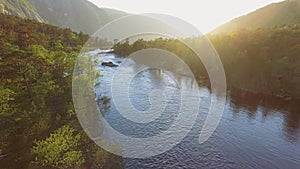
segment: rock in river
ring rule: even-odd
[[[118,67],[118,65],[117,65],[112,62],[104,62],[103,61],[102,66],[114,67]]]

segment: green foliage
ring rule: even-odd
[[[78,134],[74,135],[74,129],[73,129],[68,126],[64,126],[50,134],[51,135],[44,140],[38,141],[34,141],[35,145],[31,150],[34,155],[36,155],[35,162],[43,166],[49,166],[61,168],[68,168],[72,167],[79,166],[84,163],[84,160],[83,155],[81,151],[77,150],[77,146],[79,145],[80,139],[81,136]]]
[[[91,166],[94,163],[105,165],[94,159],[95,157],[89,155],[95,148],[90,140],[83,132],[74,110],[72,102],[72,81],[73,69],[78,55],[83,45],[88,40],[89,36],[82,33],[75,33],[68,29],[62,29],[52,26],[28,20],[24,20],[13,16],[4,15],[0,14],[0,123],[1,149],[4,154],[9,154],[9,158],[3,158],[0,162],[1,168],[21,168],[30,168],[34,167],[39,168],[43,166],[61,168],[68,168],[86,163]],[[93,79],[89,79],[87,82],[91,83]]]
[[[0,117],[6,115],[10,113],[9,111],[12,111],[12,109],[10,105],[10,102],[14,100],[15,93],[12,90],[3,88],[3,86],[0,86]]]
[[[229,33],[217,34],[218,35],[210,34],[208,36],[219,54],[223,64],[225,71],[229,88],[240,88],[249,91],[274,95],[285,98],[290,97],[300,98],[300,73],[299,69],[300,65],[300,24],[293,24],[262,29],[240,29]],[[179,41],[174,39],[162,39],[158,39],[149,41],[139,40],[131,44],[127,41],[118,44],[114,46],[115,52],[121,56],[127,56],[136,51],[147,48],[158,48],[170,51],[179,56],[182,60],[186,62],[193,72],[196,78],[207,77],[207,74],[200,60],[183,44]],[[199,38],[191,38],[184,40],[189,42],[194,46],[202,46],[198,43]]]
[[[241,29],[230,33],[215,35],[209,35],[210,39],[219,53],[225,68],[228,82],[231,87],[236,87],[251,91],[273,95],[285,98],[286,97],[291,97],[300,98],[300,92],[298,88],[300,82],[300,74],[297,69],[300,65],[300,52],[299,48],[300,40],[300,24],[293,24],[291,25],[286,25],[263,29]]]
[[[139,39],[133,43],[131,44],[127,41],[120,43],[117,44],[113,47],[114,49],[115,54],[120,55],[118,56],[124,57],[129,55],[135,52],[143,49],[152,48],[156,48],[166,50],[176,55],[186,63],[191,69],[193,71],[196,78],[200,78],[200,76],[207,76],[207,73],[201,61],[197,55],[187,46],[179,40],[175,39],[170,39],[156,38],[158,39],[148,41],[142,40],[144,39]],[[184,41],[190,40],[194,40],[192,39],[187,39]]]

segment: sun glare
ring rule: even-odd
[[[177,1],[171,0],[147,0],[149,1],[143,0],[128,0],[124,1],[116,0],[88,0],[98,5],[99,7],[112,8],[124,11],[129,13],[133,13],[137,14],[142,13],[159,13],[171,15],[178,17],[192,24],[200,30],[201,32],[206,33],[227,22],[232,19],[237,17],[248,13],[266,5],[269,4],[282,1],[283,0],[249,0],[245,1],[237,0],[225,0],[227,1],[213,0],[200,1],[194,0]]]

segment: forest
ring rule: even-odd
[[[212,34],[206,35],[215,48],[223,64],[225,71],[229,89],[233,89],[238,88],[246,91],[265,94],[279,97],[285,100],[289,100],[293,98],[300,98],[300,24],[293,24],[289,25],[285,25],[269,28],[247,29],[240,29],[228,33]],[[153,40],[146,40],[140,39],[132,43],[125,41],[114,46],[115,53],[121,57],[125,57],[139,50],[149,48],[158,48],[170,51],[177,55],[189,65],[197,79],[208,78],[207,74],[203,65],[194,52],[179,40],[175,39],[158,38]],[[182,39],[196,45],[201,37],[193,37],[195,38]]]
[[[7,15],[0,14],[0,138],[0,168],[52,168],[72,168],[80,166],[91,168],[122,168],[122,158],[108,153],[93,143],[83,131],[77,119],[72,102],[72,74],[76,59],[84,44],[90,37],[81,32],[77,33],[69,29],[63,29],[46,24]],[[224,65],[229,91],[237,88],[245,91],[276,96],[284,100],[289,100],[293,98],[300,98],[300,24],[290,24],[271,28],[249,29],[240,29],[232,32],[219,34],[208,34],[207,36],[215,47]],[[126,41],[117,44],[113,47],[116,54],[120,56],[125,57],[138,50],[149,48],[158,48],[170,51],[180,56],[190,67],[197,79],[208,79],[206,71],[196,54],[179,40],[158,38],[154,40],[147,40],[140,39],[132,43]],[[192,43],[198,43],[197,37],[186,39]],[[93,43],[103,43],[97,40]]]
[[[77,166],[84,166],[90,168],[121,168],[122,164],[122,159],[107,153],[92,142],[84,132],[79,123],[72,102],[71,88],[73,68],[78,54],[89,37],[88,35],[73,32],[69,29],[63,29],[42,23],[1,14],[0,19],[0,109],[0,164],[1,168],[73,168]]]

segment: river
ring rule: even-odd
[[[179,169],[183,168],[188,169],[211,168],[237,168],[246,169],[254,168],[273,169],[277,168],[296,169],[300,169],[300,106],[299,101],[295,100],[285,101],[274,97],[249,93],[237,90],[228,92],[225,110],[219,126],[210,138],[203,144],[199,144],[199,135],[204,122],[206,118],[210,103],[211,92],[206,86],[200,86],[199,88],[201,99],[200,111],[197,117],[196,122],[186,137],[177,145],[170,150],[162,154],[145,159],[136,159],[124,158],[123,162],[126,169],[158,169],[162,168]],[[139,110],[146,110],[150,108],[149,99],[149,92],[155,89],[163,89],[167,94],[167,105],[165,110],[158,119],[153,122],[145,124],[133,123],[119,114],[112,100],[110,103],[110,109],[103,114],[105,118],[113,128],[126,135],[134,137],[151,137],[167,130],[178,114],[178,104],[180,101],[177,96],[179,90],[177,85],[192,85],[195,83],[189,77],[181,77],[179,82],[176,83],[172,78],[161,71],[153,69],[148,69],[136,75],[131,83],[128,96],[133,106]],[[98,69],[101,73],[100,86],[95,88],[97,95],[106,96],[111,97],[111,85],[113,74],[119,67],[109,67],[99,66]],[[120,58],[116,58],[113,54],[108,54],[102,59],[119,64],[125,59]]]

